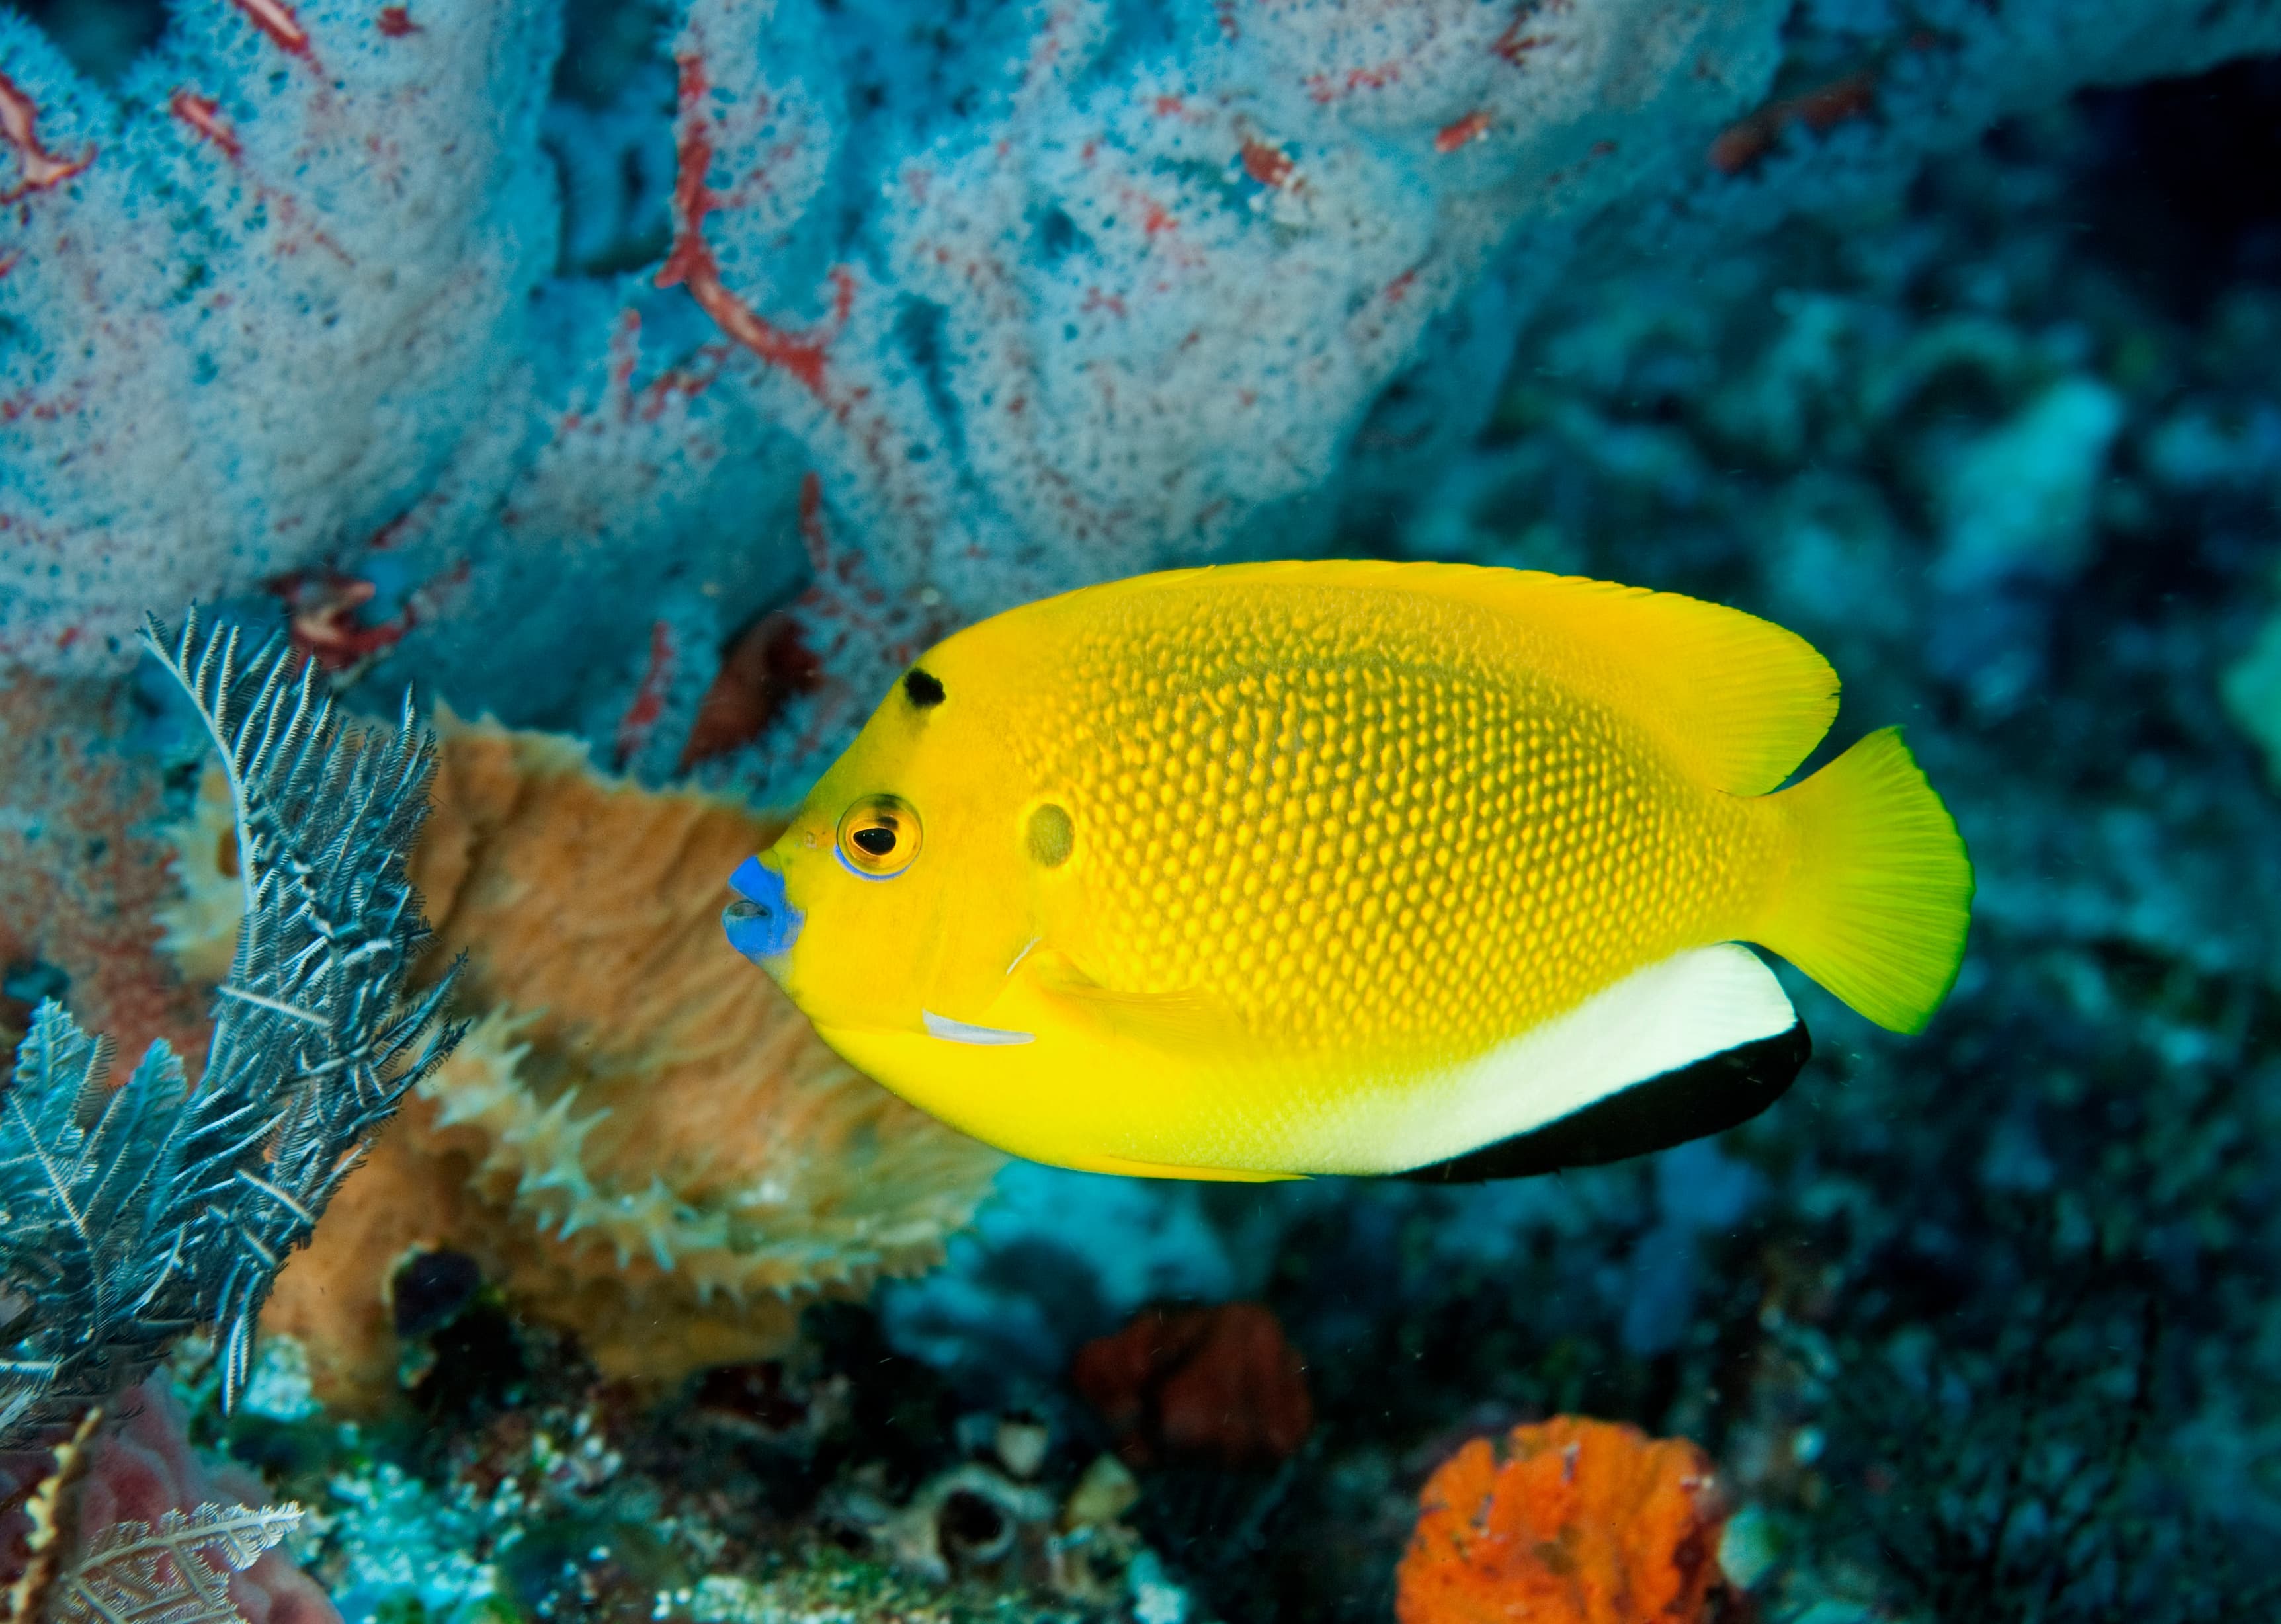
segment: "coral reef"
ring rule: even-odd
[[[1206,1307],[1163,1307],[1146,1310],[1115,1334],[1090,1342],[1078,1352],[1071,1383],[1114,1433],[1118,1451],[1130,1465],[1143,1466],[1166,1458],[1205,1460],[1227,1469],[1279,1463],[1295,1454],[1312,1430],[1314,1416],[1303,1365],[1271,1311],[1256,1303],[1235,1303]]]
[[[883,1288],[879,1306],[887,1337],[896,1348],[941,1370],[981,1402],[1003,1402],[1022,1387],[1058,1383],[1083,1342],[1111,1333],[1148,1303],[1170,1301],[1222,1302],[1257,1291],[1274,1229],[1272,1221],[1249,1234],[1215,1221],[1212,1193],[1180,1182],[1150,1184],[1017,1162],[1008,1167],[972,1227],[952,1241],[945,1265],[923,1278]],[[1321,1187],[1298,1187],[1275,1205],[1303,1203]]]
[[[82,82],[34,26],[12,14],[0,23],[0,95],[11,114],[7,305],[12,314],[5,511],[11,554],[0,648],[43,661],[120,655],[144,607],[232,592],[321,562],[340,544],[410,512],[465,509],[468,482],[516,460],[534,425],[511,404],[529,392],[522,303],[551,262],[554,234],[537,136],[546,81],[525,70],[555,50],[560,24],[544,5],[512,4],[423,15],[402,33],[373,27],[370,8],[273,5],[183,13],[112,94]],[[161,194],[181,199],[179,210],[143,206]]]
[[[1516,1428],[1496,1442],[1475,1438],[1435,1472],[1421,1494],[1419,1523],[1401,1566],[1396,1614],[1402,1624],[1483,1624],[1516,1618],[1597,1624],[1699,1620],[1717,1571],[1715,1554],[1722,1517],[1708,1458],[1685,1440],[1651,1441],[1632,1427],[1581,1418],[1563,1417]]]
[[[604,1371],[654,1380],[782,1351],[805,1301],[865,1293],[877,1279],[928,1267],[981,1200],[1003,1158],[878,1091],[831,1055],[777,990],[720,946],[720,878],[775,831],[732,802],[692,792],[653,793],[596,774],[575,743],[444,718],[429,825],[408,867],[435,923],[426,974],[465,954],[460,1006],[476,1017],[453,1056],[421,1080],[364,1166],[349,1179],[315,1244],[284,1270],[266,1326],[303,1340],[321,1397],[367,1405],[393,1388],[398,1353],[388,1282],[414,1249],[465,1253],[533,1320],[573,1330]],[[184,895],[170,916],[168,945],[188,972],[213,960],[212,932],[235,927],[211,786],[174,834]]]
[[[211,766],[199,774],[195,799],[186,816],[161,830],[173,891],[150,910],[161,930],[158,942],[187,983],[202,987],[218,984],[228,972],[244,914],[244,895],[239,867],[236,816],[226,774]]]
[[[1449,462],[1479,426],[1512,333],[1564,276],[1651,239],[1704,251],[1782,213],[1887,189],[1925,153],[2084,81],[2187,69],[2281,40],[2274,7],[2128,0],[1938,10],[1906,22],[1879,4],[1474,4],[1474,0],[1156,0],[932,12],[807,0],[687,0],[672,13],[677,109],[661,108],[654,59],[547,108],[562,19],[539,0],[433,15],[347,0],[262,1],[177,18],[112,89],[82,80],[29,22],[0,21],[8,211],[0,305],[11,321],[0,507],[13,558],[0,599],[0,650],[50,669],[104,666],[143,601],[274,589],[329,661],[357,667],[383,653],[523,721],[582,719],[599,744],[667,720],[684,733],[721,641],[813,571],[794,620],[820,682],[737,775],[796,786],[910,649],[977,613],[1100,576],[1322,534],[1326,488],[1372,500]],[[549,209],[543,153],[567,178],[567,219]],[[671,236],[659,240],[669,145]]]
[[[680,1401],[646,1410],[578,1363],[532,1370],[529,1395],[506,1405],[448,1408],[389,1449],[349,1442],[330,1421],[275,1423],[243,1410],[228,1427],[239,1450],[258,1452],[312,1512],[304,1559],[352,1624],[406,1615],[459,1621],[541,1618],[928,1620],[1083,1624],[1202,1618],[1185,1586],[1129,1520],[1141,1490],[1113,1457],[1062,1449],[1007,1456],[997,1445],[1029,1423],[1006,1415],[954,1424],[934,1377],[883,1348],[862,1308],[837,1304],[813,1313],[784,1362],[707,1377]],[[441,1348],[440,1386],[457,1390],[468,1373]]]
[[[226,592],[236,624],[284,627],[352,706],[385,714],[404,684],[585,740],[591,758],[694,818],[691,780],[764,806],[805,777],[903,646],[1015,595],[1156,561],[1323,549],[1568,569],[1694,592],[1781,620],[1832,654],[1852,715],[1896,716],[1963,822],[1984,883],[1968,963],[1939,1021],[1900,1044],[1800,993],[1820,1052],[1798,1090],[1744,1131],[1646,1163],[1468,1191],[1340,1184],[1200,1192],[1013,1167],[939,1268],[855,1302],[680,1294],[714,1218],[653,1202],[648,1154],[719,1195],[673,1117],[782,1170],[802,1224],[805,1155],[683,1101],[640,1129],[663,1035],[626,1049],[576,1002],[654,1034],[646,992],[681,975],[796,1073],[817,1059],[742,968],[720,987],[661,935],[639,975],[584,927],[630,917],[624,875],[523,913],[476,902],[485,866],[420,880],[528,952],[471,1010],[464,1122],[418,1094],[321,1226],[308,1342],[267,1337],[231,1417],[194,1338],[177,1348],[191,1427],[309,1509],[291,1546],[352,1624],[823,1616],[1356,1624],[1388,1618],[1424,1486],[1467,1440],[1569,1414],[1698,1441],[1728,1498],[1723,1612],[1794,1624],[1959,1616],[2003,1624],[2200,1624],[2272,1612],[2281,1450],[2281,933],[2274,537],[2281,532],[2281,60],[2243,60],[2177,84],[2126,82],[2281,41],[2273,0],[1813,0],[1806,5],[1187,0],[925,7],[879,0],[435,4],[238,0],[166,19],[155,0],[37,0],[0,39],[0,643],[43,668],[0,670],[0,1022],[19,1039],[48,998],[122,1044],[206,1052],[198,988],[226,971],[237,900],[220,798],[182,847],[218,883],[213,913],[169,912],[170,942],[217,944],[201,976],[154,958],[158,819],[197,820],[173,679],[110,654],[144,597]],[[1079,1349],[1158,1303],[1258,1303],[1304,1351],[1315,1430],[1280,1465],[1173,1454],[1143,1403],[1137,1466],[1072,1380]],[[636,1369],[738,1357],[680,1387],[606,1376],[568,1325]],[[352,1425],[310,1385],[406,1398]],[[864,1096],[817,1072],[827,1140]],[[24,16],[94,58],[67,73]],[[643,835],[592,860],[649,862]]]
[[[1891,1576],[1892,1593],[1929,1616],[1996,1620],[2215,1617],[2281,1605],[2281,1580],[2240,1551],[2223,1527],[2174,1519],[2161,1487],[2158,1376],[2164,1360],[2163,1311],[2134,1259],[2097,1249],[2072,1253],[2055,1233],[2053,1212],[2022,1209],[2010,1240],[2043,1249],[2042,1265],[1985,1343],[1937,1357],[1921,1334],[1864,1347],[1844,1330],[1799,1326],[1786,1337],[1798,1388],[1820,1397],[1835,1420],[1828,1464],[1835,1490],[1829,1520],[1839,1543]]]

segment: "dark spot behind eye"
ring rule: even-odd
[[[1066,861],[1073,849],[1074,831],[1070,814],[1060,806],[1049,803],[1038,807],[1032,815],[1027,828],[1027,843],[1032,858],[1042,866],[1054,869]]]
[[[940,680],[921,669],[914,668],[904,676],[903,685],[907,696],[915,707],[924,709],[941,704],[947,696]]]

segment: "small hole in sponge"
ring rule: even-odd
[[[398,1265],[391,1283],[393,1318],[398,1335],[409,1339],[428,1335],[455,1319],[483,1286],[480,1270],[474,1259],[455,1250],[423,1249],[414,1252]]]
[[[951,1493],[941,1505],[938,1527],[944,1544],[975,1560],[988,1562],[1004,1554],[1010,1545],[1014,1530],[1003,1511],[983,1496],[963,1489]]]

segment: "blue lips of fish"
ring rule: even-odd
[[[733,949],[757,964],[779,956],[788,950],[800,932],[804,916],[789,904],[783,874],[761,863],[756,857],[747,857],[736,868],[728,883],[738,897],[725,907],[722,916],[723,927]]]

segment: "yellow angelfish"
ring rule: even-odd
[[[1232,1179],[1350,1172],[1469,1179],[1612,1159],[1732,1126],[1779,1097],[1810,1052],[1803,1025],[1751,942],[1782,955],[1868,1018],[1901,1032],[1922,1028],[1955,978],[1974,883],[1955,824],[1893,729],[1871,734],[1805,781],[1775,793],[1832,723],[1839,686],[1830,666],[1800,638],[1751,615],[1683,597],[1581,579],[1460,566],[1323,561],[1199,568],[1115,582],[1015,609],[948,638],[908,671],[768,852],[740,865],[724,922],[732,943],[776,977],[833,1049],[889,1088],[972,1136],[1040,1162],[1118,1173]]]

